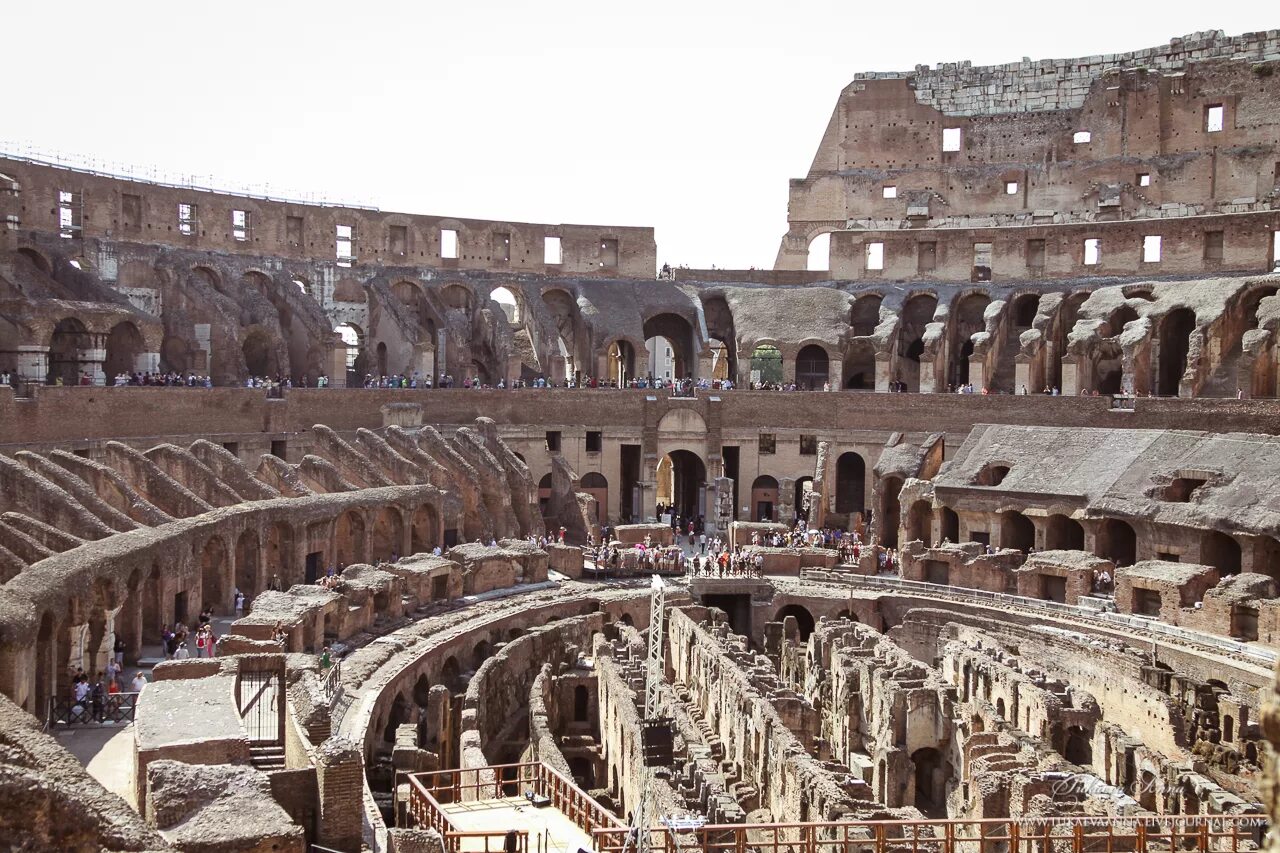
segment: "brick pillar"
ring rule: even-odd
[[[316,842],[323,846],[346,850],[360,849],[362,840],[363,798],[363,765],[361,753],[353,741],[340,737],[331,737],[322,744],[317,752],[316,768],[319,803],[316,831]]]

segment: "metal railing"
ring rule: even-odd
[[[125,723],[134,721],[137,699],[140,694],[136,692],[107,694],[104,701],[95,704],[90,698],[82,702],[71,699],[58,699],[53,697],[49,699],[45,727]]]
[[[557,810],[586,834],[602,829],[625,831],[625,825],[588,795],[570,779],[540,761],[409,774],[410,791],[408,813],[413,826],[437,829],[445,840],[445,849],[451,853],[460,852],[463,839],[485,838],[485,850],[502,850],[507,838],[507,832],[478,832],[464,830],[453,822],[443,806],[473,800],[497,800],[521,796],[545,799],[546,805]],[[527,852],[529,840],[526,833],[518,833],[521,853]],[[490,846],[490,838],[497,840],[496,846]]]
[[[864,821],[835,822],[707,825],[686,830],[653,829],[650,836],[654,853],[677,853],[698,850],[708,853],[906,853],[1155,853],[1179,850],[1200,853],[1240,853],[1258,849],[1268,822],[1260,815],[1154,816],[1133,817],[1054,817],[1015,819]],[[593,831],[594,849],[602,853],[620,853],[628,846],[628,828],[605,828]]]
[[[848,574],[844,575],[826,570],[802,569],[800,578],[816,582],[825,581],[860,586],[918,592],[923,594],[990,603],[1006,607],[1020,607],[1051,612],[1104,625],[1153,633],[1254,659],[1272,666],[1280,655],[1277,651],[1250,645],[1228,638],[1190,630],[1158,621],[1150,617],[1107,612],[1048,600],[965,587],[959,587],[893,577]],[[825,572],[827,577],[817,577],[815,572]]]
[[[341,682],[341,661],[334,658],[322,676],[322,688],[329,705],[331,713],[343,694],[343,688]]]

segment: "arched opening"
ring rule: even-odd
[[[345,362],[347,377],[347,387],[358,387],[362,384],[364,375],[367,371],[367,358],[364,354],[363,335],[357,327],[348,323],[344,323],[335,327],[334,331],[339,334],[346,348]]]
[[[619,339],[610,343],[607,352],[607,374],[604,378],[607,383],[611,383],[619,387],[624,387],[635,375],[635,349],[628,341]]]
[[[682,519],[694,519],[705,515],[703,504],[706,482],[706,468],[702,460],[693,452],[686,450],[675,450],[663,457],[669,472],[666,484],[659,475],[659,502],[674,509],[675,514]]]
[[[403,523],[399,510],[389,506],[384,506],[377,513],[373,525],[370,558],[375,562],[394,562],[400,555],[403,538]]]
[[[120,374],[129,374],[138,368],[137,359],[145,350],[145,343],[135,323],[125,321],[114,326],[109,333],[106,343],[104,369],[107,385],[112,384],[114,377]]]
[[[898,548],[898,539],[901,510],[899,500],[900,492],[904,481],[898,477],[889,477],[883,481],[881,496],[881,506],[876,525],[879,531],[879,541],[882,546],[890,548]]]
[[[201,594],[202,606],[220,614],[225,614],[231,611],[226,580],[227,572],[226,549],[221,539],[214,538],[207,541],[203,547],[200,560],[201,572]]]
[[[542,299],[554,322],[553,359],[560,359],[564,366],[562,372],[557,365],[553,365],[548,378],[558,382],[568,378],[578,378],[585,358],[579,351],[579,342],[587,340],[588,336],[585,331],[580,329],[582,325],[578,305],[573,296],[560,288],[543,292]]]
[[[821,390],[828,381],[830,369],[829,364],[829,356],[824,348],[813,343],[802,348],[798,353],[796,359],[796,383],[799,388],[810,390]]]
[[[1013,328],[1021,332],[1032,327],[1039,308],[1040,294],[1024,293],[1015,298],[1010,309],[1011,313],[1010,317]]]
[[[259,563],[260,541],[256,530],[246,530],[237,538],[235,551],[236,587],[245,596],[246,600],[251,600],[259,590],[260,567]]]
[[[1109,560],[1118,567],[1132,565],[1136,560],[1136,533],[1131,525],[1119,519],[1105,519],[1099,524],[1096,539],[1096,555]]]
[[[867,294],[856,299],[850,311],[850,326],[855,337],[863,337],[873,335],[876,327],[879,323],[882,298],[879,294]]]
[[[578,684],[574,689],[574,722],[589,722],[589,693],[588,688],[584,685]]]
[[[773,476],[761,475],[753,481],[751,494],[752,520],[757,522],[766,521],[775,521],[778,505],[778,482]]]
[[[813,491],[813,478],[807,476],[798,479],[795,483],[794,490],[794,505],[797,518],[808,519],[811,499]]]
[[[375,359],[376,363],[375,374],[380,377],[386,376],[390,375],[388,364],[388,350],[385,342],[379,342],[376,347],[375,352]]]
[[[998,697],[996,703],[996,711],[998,716],[1002,719],[1006,719],[1006,706],[1003,697]]]
[[[1166,315],[1160,324],[1159,341],[1159,361],[1157,394],[1161,396],[1178,396],[1180,383],[1186,372],[1191,333],[1195,330],[1195,313],[1188,308],[1178,308]]]
[[[439,292],[441,303],[448,309],[459,311],[469,316],[473,309],[473,297],[471,291],[463,285],[454,283],[444,286]]]
[[[725,298],[718,296],[705,299],[703,303],[703,314],[712,351],[712,379],[728,379],[736,383],[739,379],[738,370],[736,329],[732,312]]]
[[[1229,743],[1234,740],[1234,722],[1232,716],[1228,715],[1223,715],[1221,732],[1222,736],[1222,742]]]
[[[1096,346],[1093,356],[1093,371],[1097,393],[1110,395],[1120,393],[1123,386],[1123,357],[1122,348],[1113,340],[1102,342]]]
[[[517,325],[523,322],[523,310],[517,294],[507,287],[498,287],[490,292],[490,297],[499,307],[510,324]]]
[[[927,326],[932,320],[937,308],[937,298],[930,294],[917,294],[909,299],[903,306],[898,337],[898,356],[895,379],[904,384],[907,391],[916,392],[920,390],[920,365],[924,350],[923,337]]]
[[[448,688],[451,694],[456,694],[463,689],[465,685],[461,676],[460,667],[455,657],[451,655],[442,664],[440,676],[440,682]]]
[[[254,329],[247,334],[242,344],[242,350],[247,374],[252,377],[275,377],[280,371],[276,350],[267,334],[260,329]]]
[[[1035,540],[1035,530],[1033,522],[1021,513],[1014,511],[1007,511],[1001,514],[1001,547],[1021,551],[1025,553],[1034,548]]]
[[[1202,538],[1200,552],[1200,563],[1217,568],[1222,576],[1239,574],[1241,570],[1241,548],[1237,540],[1230,536],[1219,531],[1207,531]]]
[[[420,707],[424,708],[428,706],[430,699],[430,682],[426,674],[422,673],[417,677],[413,690],[414,703]]]
[[[952,543],[958,543],[960,538],[960,530],[958,514],[950,508],[944,506],[941,511],[941,534],[942,540]]]
[[[1054,345],[1048,359],[1049,372],[1045,382],[1053,387],[1062,388],[1062,362],[1067,353],[1067,338],[1078,320],[1080,307],[1089,296],[1089,292],[1079,292],[1064,298],[1058,311],[1052,340]]]
[[[775,616],[774,621],[783,622],[789,615],[796,618],[801,642],[807,642],[816,625],[815,619],[809,610],[800,604],[788,604],[780,609]]]
[[[783,375],[781,351],[773,344],[761,344],[753,350],[751,361],[750,382],[754,385],[765,384],[777,384],[781,383]]]
[[[927,546],[932,545],[931,534],[933,510],[930,502],[925,500],[918,500],[912,503],[908,511],[908,530],[907,535],[909,541],[921,541]]]
[[[409,713],[408,702],[402,693],[396,696],[388,713],[387,722],[383,732],[383,741],[389,744],[395,742],[398,728],[408,721]]]
[[[673,313],[665,313],[650,318],[644,322],[643,333],[649,354],[649,375],[660,378],[682,379],[693,375],[695,362],[694,335],[692,325],[685,318]],[[660,343],[664,338],[666,343]]]
[[[607,523],[608,497],[608,482],[604,475],[598,472],[589,472],[581,477],[580,489],[595,498],[597,505],[597,523],[603,525]]]
[[[847,389],[869,391],[875,390],[876,384],[876,364],[875,351],[873,345],[866,341],[855,341],[848,349],[844,362],[844,384]]]
[[[339,568],[364,561],[366,552],[365,531],[365,522],[357,511],[350,510],[339,516],[335,526],[335,552]]]
[[[866,480],[866,471],[865,462],[859,454],[851,451],[842,454],[837,460],[836,499],[835,511],[839,514],[850,514],[863,512],[865,508]]]
[[[938,818],[946,816],[945,776],[943,770],[944,763],[941,755],[936,748],[926,747],[917,750],[911,757],[914,768],[914,806],[928,818]]]
[[[1126,303],[1122,303],[1108,317],[1107,326],[1110,337],[1117,337],[1122,334],[1125,326],[1131,322],[1138,320],[1138,315],[1135,309]]]
[[[1082,728],[1073,726],[1068,729],[1064,757],[1070,762],[1082,767],[1090,767],[1092,763],[1092,747],[1090,734]]]
[[[48,357],[48,369],[47,380],[48,384],[57,384],[60,380],[63,385],[73,386],[80,384],[82,356],[83,352],[92,348],[91,337],[86,327],[76,318],[65,318],[57,323],[51,335]]]
[[[473,671],[478,671],[482,664],[492,656],[493,652],[491,643],[486,639],[482,639],[473,647],[471,659],[471,667]]]
[[[951,365],[949,381],[955,388],[964,385],[970,381],[970,358],[974,351],[973,335],[985,330],[984,313],[991,300],[987,295],[980,293],[970,293],[960,299],[955,307],[949,324],[952,332],[951,351]]]
[[[1069,517],[1059,514],[1055,514],[1048,517],[1046,522],[1045,541],[1046,548],[1050,550],[1084,550],[1084,528],[1079,522]]]
[[[807,251],[806,270],[811,271],[830,271],[830,253],[831,233],[817,234],[810,242]]]
[[[16,250],[16,254],[21,257],[26,259],[37,271],[46,275],[52,275],[52,267],[49,261],[40,252],[28,247],[24,247]]]

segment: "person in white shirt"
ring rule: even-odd
[[[145,676],[142,672],[138,672],[135,676],[132,682],[132,688],[133,692],[141,692],[148,682]]]

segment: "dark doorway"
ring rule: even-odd
[[[323,555],[322,552],[311,552],[306,555],[305,564],[305,583],[309,585],[316,583],[320,575],[322,559]]]
[[[187,593],[183,591],[175,593],[174,598],[174,621],[188,623]]]
[[[702,606],[718,608],[727,614],[729,624],[734,633],[749,637],[751,636],[751,604],[749,595],[717,594],[702,595]]]

